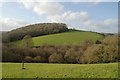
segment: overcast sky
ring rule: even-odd
[[[11,2],[6,2],[2,3],[2,6],[0,6],[2,10],[2,14],[0,16],[0,24],[2,24],[2,30],[5,31],[11,30],[14,29],[21,27],[25,25],[37,23],[57,22],[67,23],[65,24],[67,24],[69,28],[73,28],[77,29],[90,31],[105,32],[117,32],[118,30],[118,25],[117,21],[118,15],[118,3],[116,2],[103,2],[100,0],[96,0],[100,2],[94,2],[94,0],[88,0],[91,2],[38,2],[34,0],[29,0],[29,2],[25,0],[21,0],[17,1]],[[44,0],[46,1],[48,0]]]

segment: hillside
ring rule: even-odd
[[[7,43],[5,42],[10,42],[19,40],[24,39],[22,38],[26,35],[31,35],[33,37],[41,36],[51,34],[59,33],[68,31],[67,25],[63,23],[37,23],[39,24],[34,24],[28,25],[15,29],[8,32],[6,32],[2,34],[3,38],[2,37],[2,42]]]
[[[70,32],[65,32],[61,33],[48,35],[35,37],[31,38],[33,39],[34,46],[49,45],[66,45],[75,44],[79,44],[87,40],[91,40],[95,41],[103,38],[103,36],[99,34],[91,32],[76,31],[68,31]],[[23,41],[19,40],[21,41],[15,41],[14,44],[21,46],[21,42]]]

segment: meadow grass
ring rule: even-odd
[[[27,69],[23,70],[21,69],[21,65],[23,64],[19,63],[2,63],[3,68],[2,69],[2,77],[5,78],[117,78],[118,76],[118,63],[114,63],[98,64],[58,64],[42,63],[25,63],[25,68]]]
[[[103,36],[102,35],[90,32],[83,32],[77,31],[73,31],[71,32],[67,32],[55,34],[48,35],[35,37],[31,38],[33,39],[34,46],[49,45],[69,45],[74,44],[72,45],[80,44],[86,40],[91,40],[95,41],[98,40],[103,39]],[[21,40],[20,41],[16,41],[13,43],[19,46],[21,46]]]

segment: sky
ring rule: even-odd
[[[0,24],[2,24],[2,31],[8,31],[25,26],[26,25],[38,23],[52,23],[54,22],[59,23],[63,23],[67,24],[68,28],[73,28],[81,30],[91,31],[109,33],[117,33],[118,31],[118,2],[103,2],[99,0],[100,1],[95,2],[94,0],[86,1],[76,1],[75,3],[75,0],[70,2],[55,2],[57,1],[47,2],[48,1],[43,2],[32,0],[27,1],[25,0],[15,0],[17,1],[5,2],[1,2],[1,7],[0,5],[1,10],[0,17]]]

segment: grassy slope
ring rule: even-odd
[[[43,63],[45,64],[39,63],[27,63],[25,64],[26,70],[22,70],[21,67],[22,64],[20,63],[3,63],[3,75],[2,73],[3,78],[37,78],[35,77],[44,78],[117,78],[118,76],[118,64],[116,63],[100,64],[47,64]]]
[[[38,46],[47,44],[48,45],[58,45],[67,44],[65,45],[70,44],[80,44],[80,43],[85,41],[86,40],[94,40],[92,41],[98,40],[103,38],[103,36],[102,35],[90,32],[83,32],[77,31],[74,31],[70,32],[66,32],[57,34],[53,34],[44,36],[35,37],[33,38],[34,46]],[[21,41],[16,41],[15,44],[20,45],[21,43]]]

